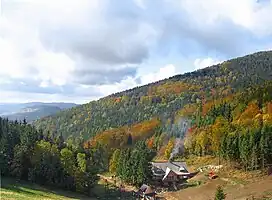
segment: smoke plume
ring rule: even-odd
[[[190,126],[190,122],[188,119],[180,118],[177,122],[171,125],[171,127],[169,127],[169,133],[176,138],[175,141],[175,145],[172,151],[170,158],[170,160],[175,156],[183,152],[184,148],[184,142],[183,140],[187,131]]]

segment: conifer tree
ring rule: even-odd
[[[226,197],[226,195],[223,190],[221,186],[218,186],[216,191],[215,198],[214,200],[224,200]]]
[[[133,141],[131,133],[130,135],[129,133],[127,141],[127,145],[132,145]]]

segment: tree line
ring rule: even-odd
[[[249,88],[243,92],[237,93],[229,98],[217,100],[201,103],[196,106],[192,116],[192,127],[189,131],[186,137],[185,142],[187,153],[201,156],[206,155],[214,155],[225,159],[226,160],[238,163],[246,170],[253,170],[267,167],[272,164],[272,97],[271,93],[272,85],[270,82],[263,85]],[[207,108],[207,110],[203,114],[203,108]]]
[[[83,138],[79,136],[76,140],[69,139],[65,142],[62,136],[56,136],[53,134],[38,131],[32,126],[25,122],[10,121],[7,119],[0,118],[0,159],[1,175],[5,177],[12,177],[18,180],[25,180],[42,185],[52,186],[89,195],[91,195],[91,190],[98,180],[97,174],[102,172],[109,171],[118,176],[123,181],[135,185],[139,185],[150,180],[151,174],[150,162],[153,158],[155,154],[154,149],[148,148],[146,140],[135,141],[134,143],[128,141],[126,146],[113,149],[100,143],[84,148],[83,142]]]
[[[139,186],[144,183],[149,183],[151,179],[152,174],[151,170],[151,166],[150,162],[151,162],[156,153],[148,148],[145,141],[140,141],[136,143],[134,147],[130,148],[120,149],[116,149],[113,154],[110,160],[109,171],[119,177],[124,182]]]
[[[27,180],[38,184],[52,186],[83,193],[89,195],[91,189],[98,179],[97,173],[100,169],[101,161],[101,148],[99,147],[86,150],[80,145],[75,145],[75,142],[69,141],[65,142],[61,135],[57,137],[52,137],[52,135],[47,133],[45,135],[42,131],[38,131],[33,127],[25,122],[9,121],[6,119],[0,118],[0,163],[1,175],[5,177],[13,177],[19,180]]]
[[[246,133],[227,134],[223,136],[220,149],[220,153],[225,160],[235,161],[242,164],[245,170],[254,170],[263,168],[263,169],[272,163],[272,126],[264,126],[262,129],[249,131]]]

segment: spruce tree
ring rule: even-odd
[[[224,200],[226,197],[226,195],[223,190],[221,186],[218,186],[216,192],[215,196],[215,200]]]
[[[127,141],[127,145],[132,145],[133,143],[132,135],[130,134],[129,133]]]

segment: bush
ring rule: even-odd
[[[215,196],[215,200],[224,200],[226,197],[226,195],[223,190],[221,186],[218,186],[216,192]]]

